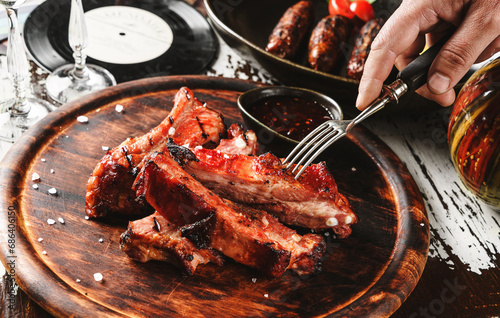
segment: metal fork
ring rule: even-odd
[[[381,96],[362,112],[352,120],[328,120],[310,133],[293,149],[283,162],[283,164],[287,164],[286,169],[290,169],[296,162],[296,164],[292,171],[294,175],[299,168],[301,168],[295,176],[296,180],[316,157],[336,141],[345,136],[354,126],[381,109],[389,102],[398,102],[400,97],[409,91],[414,91],[424,85],[427,80],[427,74],[432,63],[444,44],[449,38],[449,36],[443,38],[417,58],[398,74],[397,78],[392,84],[384,86]]]

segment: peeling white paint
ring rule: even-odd
[[[375,124],[368,127],[385,141],[405,164],[422,192],[427,209],[431,231],[431,242],[429,256],[439,258],[445,261],[451,268],[455,267],[454,260],[456,255],[460,261],[468,266],[470,271],[479,274],[484,270],[494,267],[494,263],[500,250],[500,230],[498,225],[500,221],[500,214],[481,203],[472,193],[467,190],[460,180],[452,164],[447,143],[447,119],[452,109],[419,115],[417,119],[413,116],[399,116],[396,122],[393,118],[378,117]]]

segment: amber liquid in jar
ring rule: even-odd
[[[322,123],[331,118],[326,108],[316,101],[298,97],[282,96],[272,96],[274,97],[265,98],[257,101],[249,107],[250,113],[259,121],[282,135],[295,140],[300,141],[310,132]]]

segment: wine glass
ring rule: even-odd
[[[85,95],[89,93],[97,91],[110,86],[116,85],[116,81],[113,75],[108,71],[102,67],[86,63],[87,56],[85,50],[88,44],[88,38],[82,2],[81,0],[71,0],[71,4],[68,35],[69,44],[73,51],[73,55],[75,63],[61,66],[54,70],[47,78],[46,85],[46,89],[49,96],[56,101],[63,104]]]
[[[23,132],[40,119],[47,115],[55,107],[46,101],[35,98],[28,98],[26,94],[26,83],[29,78],[29,69],[27,57],[24,48],[24,44],[19,30],[17,9],[27,0],[0,0],[0,3],[6,8],[9,24],[9,29],[7,49],[7,68],[13,87],[14,98],[0,102],[0,139],[5,141],[14,142],[20,137]]]

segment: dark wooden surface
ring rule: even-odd
[[[374,314],[386,317],[396,310],[416,285],[425,264],[429,241],[428,223],[421,196],[412,178],[396,156],[377,138],[361,127],[335,147],[339,154],[329,159],[328,163],[343,193],[347,196],[361,220],[354,228],[352,236],[344,240],[335,240],[327,236],[328,245],[322,273],[305,277],[287,273],[279,279],[268,280],[261,273],[230,261],[222,268],[213,265],[201,266],[193,277],[183,278],[177,269],[167,264],[156,262],[143,264],[132,261],[119,249],[119,236],[126,228],[128,217],[94,221],[84,219],[84,200],[86,180],[96,163],[104,153],[102,146],[115,146],[128,137],[144,133],[165,118],[178,89],[185,85],[193,89],[196,96],[224,114],[227,124],[242,121],[234,102],[241,92],[256,87],[254,83],[231,79],[195,76],[148,79],[117,86],[68,105],[48,115],[39,125],[27,132],[6,156],[0,168],[2,181],[0,202],[3,210],[15,209],[16,245],[13,251],[1,245],[2,258],[7,269],[9,258],[15,256],[17,282],[30,296],[52,314],[58,316],[79,315],[152,317],[157,316],[178,316],[201,317],[224,311],[226,316],[241,317],[266,316],[311,317],[329,314],[340,317]],[[40,176],[39,188],[33,190],[31,176],[36,171]],[[92,275],[99,272],[104,275],[104,282],[95,282]],[[80,115],[88,116],[89,123],[80,123],[75,119]],[[124,113],[114,111],[117,104],[124,105]],[[4,217],[0,222],[3,229],[9,225]],[[58,189],[56,196],[48,193],[51,187]],[[47,223],[48,218],[56,221],[52,226]],[[64,224],[57,221],[59,217],[64,218]]]

